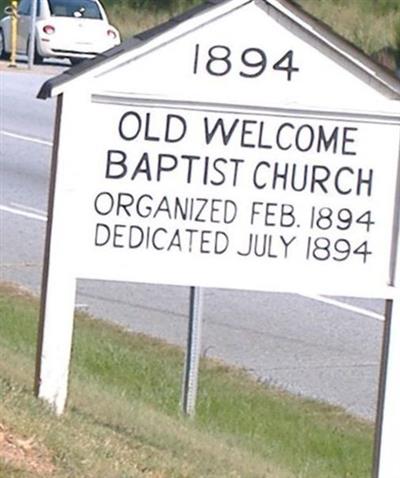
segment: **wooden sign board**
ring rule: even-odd
[[[44,279],[43,322],[37,381],[38,394],[52,403],[61,414],[66,396],[74,293],[76,278],[134,281],[195,286],[331,294],[393,299],[397,296],[398,176],[400,133],[400,83],[334,34],[286,0],[228,1],[202,6],[160,27],[133,38],[98,61],[74,69],[44,84],[40,97],[58,96],[57,134],[53,165],[51,207],[47,246],[48,259]],[[390,391],[390,420],[395,419],[395,433],[387,439],[384,431],[378,434],[388,451],[400,436],[400,392]],[[391,468],[396,458],[378,448],[377,471]],[[390,354],[390,340],[384,355],[398,372],[400,360]],[[387,471],[379,477],[396,478]]]
[[[88,114],[81,112],[86,124],[96,126],[73,132],[75,141],[65,143],[66,170],[63,175],[68,202],[65,207],[74,211],[71,224],[74,255],[70,258],[77,277],[186,285],[276,291],[298,291],[304,289],[327,294],[379,297],[384,295],[390,273],[391,249],[399,138],[397,125],[359,116],[347,117],[249,108],[223,108],[210,105],[132,100],[127,104],[113,104],[106,96],[92,98]],[[68,213],[62,215],[64,235]]]

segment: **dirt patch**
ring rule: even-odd
[[[0,460],[16,468],[26,470],[27,472],[34,473],[38,475],[50,476],[55,469],[48,451],[42,446],[37,443],[34,436],[29,438],[24,438],[14,434],[9,430],[0,422]]]
[[[23,286],[23,285],[11,282],[4,282],[0,281],[0,294],[7,295],[13,297],[20,297],[24,298],[29,299],[37,298],[33,291]]]

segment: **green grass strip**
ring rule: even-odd
[[[0,290],[0,423],[25,436],[34,436],[50,453],[56,470],[52,476],[119,477],[129,476],[180,477],[260,477],[283,478],[299,477],[310,478],[364,478],[371,475],[373,428],[371,424],[353,418],[337,408],[291,396],[275,389],[268,389],[250,378],[244,373],[208,359],[202,360],[196,418],[192,420],[182,418],[179,406],[184,355],[182,350],[153,339],[129,333],[118,327],[91,318],[77,317],[75,327],[68,410],[61,418],[54,417],[44,404],[33,398],[32,392],[38,309],[37,301],[4,285]],[[8,470],[4,476],[26,476],[15,470],[14,475]]]

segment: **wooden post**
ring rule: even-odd
[[[62,238],[52,239],[55,202],[55,194],[61,115],[63,97],[59,95],[57,105],[53,153],[51,171],[45,253],[42,282],[40,320],[38,335],[35,380],[35,395],[47,401],[58,415],[63,413],[67,397],[69,370],[73,329],[76,282],[75,278],[69,271],[70,258],[65,254],[66,246]]]
[[[394,290],[394,299],[386,300],[385,309],[385,321],[383,338],[379,390],[377,413],[375,429],[374,460],[372,478],[400,478],[400,456],[399,452],[400,434],[400,287],[400,239],[399,235],[400,227],[400,175],[398,170],[397,175],[396,195],[393,222],[390,273],[390,280]],[[400,164],[400,155],[398,162]]]
[[[385,323],[381,367],[380,390],[378,404],[375,443],[373,478],[399,478],[400,474],[400,456],[399,452],[400,436],[400,297],[393,300],[388,300],[386,304]]]

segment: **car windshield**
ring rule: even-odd
[[[89,0],[48,0],[50,11],[52,16],[63,17],[87,18],[92,19],[102,19],[101,12],[97,3],[93,1]]]

